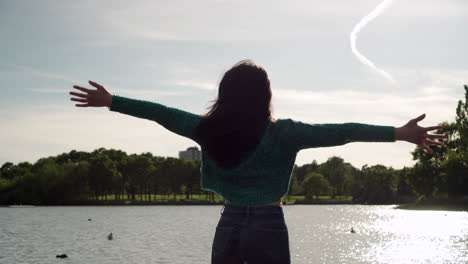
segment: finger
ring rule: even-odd
[[[448,138],[447,135],[439,134],[428,134],[427,137],[433,139],[444,139]]]
[[[73,98],[71,98],[71,101],[84,102],[88,102],[87,99]]]
[[[88,104],[75,104],[75,106],[80,107],[86,107],[90,105]]]
[[[73,92],[68,93],[71,95],[74,95],[80,97],[86,98],[89,96],[86,94],[79,93]]]
[[[416,118],[411,120],[410,122],[415,123],[416,123],[424,119],[425,118],[425,114],[424,114],[420,115],[420,116]]]
[[[443,144],[442,142],[434,141],[435,140],[426,139],[425,142],[431,145],[433,145],[442,146]]]
[[[424,143],[420,145],[428,151],[428,152],[433,153],[433,150],[429,148],[426,144],[425,145]]]
[[[80,86],[75,85],[75,86],[72,87],[79,90],[80,90],[87,93],[91,93],[93,90],[88,89]]]
[[[105,88],[101,85],[97,83],[90,80],[89,83],[93,86],[100,90]]]
[[[425,131],[429,131],[434,130],[441,129],[444,127],[442,126],[432,126],[430,127],[425,127],[424,129]]]

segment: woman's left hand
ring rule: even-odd
[[[431,153],[435,152],[428,145],[442,146],[443,143],[433,139],[444,139],[448,137],[443,134],[429,134],[426,132],[434,130],[441,129],[444,127],[442,126],[420,127],[417,123],[425,118],[425,114],[411,120],[403,126],[395,129],[395,140],[404,140],[421,146],[427,151]]]
[[[112,95],[101,85],[92,81],[88,83],[98,89],[94,90],[79,86],[74,84],[73,88],[74,88],[86,93],[87,94],[72,92],[70,92],[70,95],[73,95],[79,98],[71,98],[72,102],[73,101],[81,102],[83,104],[75,104],[75,106],[80,107],[89,107],[87,106],[96,107],[100,107],[105,106],[110,107],[112,103]]]

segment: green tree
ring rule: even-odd
[[[153,164],[152,159],[147,156],[141,155],[133,154],[128,157],[128,164],[125,170],[127,177],[128,181],[127,190],[131,195],[131,199],[134,200],[136,199],[135,194],[138,193],[140,194],[140,200],[143,200],[143,195],[148,189],[148,185],[150,177],[153,173],[154,168]]]
[[[71,164],[74,164],[70,173],[69,179],[70,177],[72,184],[73,201],[74,200],[80,201],[88,199],[91,193],[91,191],[89,183],[89,179],[88,175],[89,175],[90,164],[87,160],[82,160]],[[77,160],[72,160],[72,162]]]
[[[453,149],[449,151],[447,166],[447,171],[449,176],[450,194],[451,198],[455,198],[468,195],[468,86],[464,84],[465,96],[464,101],[459,100],[456,111],[456,124],[458,135],[458,139]]]
[[[65,192],[70,191],[63,187],[65,182],[64,176],[65,176],[63,167],[55,161],[54,157],[40,158],[35,164],[34,162],[32,169],[34,176],[31,180],[32,180],[36,187],[37,192],[37,196],[40,197],[40,203],[45,204],[63,204],[65,195]]]
[[[361,175],[356,180],[353,191],[353,201],[357,203],[382,203],[386,204],[395,202],[397,197],[398,175],[394,169],[386,167],[382,165],[377,165],[369,167],[366,164],[361,170]]]
[[[112,188],[114,194],[117,200],[120,200],[123,195],[125,191],[126,183],[128,180],[127,173],[128,159],[128,155],[124,151],[111,149],[105,151],[105,154],[114,162],[119,173],[115,174],[113,179]]]
[[[10,162],[5,162],[0,169],[1,174],[3,178],[11,180],[15,178],[16,177],[20,177],[25,174],[25,172],[29,171],[32,169],[32,165],[28,162],[21,162],[16,165]]]
[[[192,199],[193,193],[195,192],[199,192],[200,190],[200,170],[201,162],[199,161],[186,161],[185,165],[186,167],[185,183],[187,187],[186,192],[185,190],[186,195],[186,199]]]
[[[289,191],[288,195],[299,195],[302,191],[303,193],[303,189],[299,182],[298,177],[297,179],[297,175],[294,171],[291,176],[290,183]]]
[[[303,164],[305,165],[301,166],[294,165],[293,172],[293,173],[297,179],[298,182],[303,182],[306,175],[312,172],[318,172],[319,168],[319,165],[316,160],[313,160],[312,163],[308,164]]]
[[[464,101],[459,100],[456,111],[456,119],[457,129],[459,137],[457,151],[460,155],[463,161],[465,166],[468,166],[468,86],[464,84],[465,96]]]
[[[341,195],[345,194],[346,180],[351,177],[348,167],[345,163],[343,159],[339,157],[334,156],[329,158],[325,163],[321,164],[319,170],[321,174],[325,176],[329,183],[332,188],[331,191],[332,199],[337,195]]]
[[[412,153],[414,159],[418,161],[411,171],[409,179],[410,184],[418,195],[422,198],[431,198],[448,194],[449,197],[454,198],[460,197],[468,194],[468,86],[465,85],[465,101],[460,100],[457,105],[455,122],[449,123],[442,123],[443,128],[435,132],[438,134],[443,133],[449,136],[443,147],[434,147],[434,154],[426,153],[419,145]]]
[[[12,179],[14,176],[15,175],[11,174],[10,169],[15,165],[11,162],[5,162],[0,169],[0,178],[8,179]]]
[[[328,181],[322,174],[313,172],[308,174],[307,174],[305,178],[303,183],[303,187],[306,193],[306,198],[309,199],[313,199],[314,194],[317,200],[320,195],[327,195],[329,194],[331,189],[330,185]]]
[[[178,159],[176,158],[168,157],[166,160],[169,166],[168,165],[169,171],[168,175],[169,177],[169,184],[172,195],[173,194],[175,200],[177,194],[180,193],[180,187],[185,181],[185,171],[184,166],[185,160]]]
[[[409,178],[411,171],[412,168],[404,167],[404,168],[397,171],[395,172],[398,174],[397,195],[397,201],[400,203],[405,203],[414,202],[415,198],[415,194],[413,189],[409,183]]]
[[[90,157],[90,153],[81,151],[72,150],[68,153],[64,153],[60,154],[55,157],[54,156],[55,161],[59,164],[63,164],[67,162],[79,163],[77,162],[88,160]]]
[[[0,180],[0,202],[4,204],[22,204],[26,203],[33,204],[37,204],[38,201],[31,202],[29,198],[34,194],[28,192],[24,189],[25,181],[29,179],[32,175],[31,170],[33,165],[28,162],[21,162],[16,165],[10,162],[6,162],[1,169],[3,176]]]
[[[107,200],[107,195],[113,192],[111,188],[116,180],[113,178],[118,177],[120,172],[118,171],[115,163],[104,153],[99,151],[95,151],[90,159],[89,173],[88,176],[90,186],[94,193],[97,198],[101,195],[104,195],[104,199]]]

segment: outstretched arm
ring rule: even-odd
[[[342,123],[320,124],[314,124],[288,119],[288,143],[293,147],[296,152],[302,149],[322,147],[338,146],[353,142],[395,142],[395,128],[391,126],[382,126],[359,123]]]
[[[102,85],[89,81],[91,85],[97,88],[97,90],[93,90],[78,86],[73,86],[74,88],[86,93],[69,92],[70,94],[79,97],[77,98],[71,98],[72,101],[82,102],[84,104],[76,104],[77,107],[88,107],[90,106],[97,107],[108,106],[109,110],[118,112],[136,117],[152,120],[158,123],[167,129],[177,134],[194,140],[194,131],[201,118],[201,116],[178,109],[165,106],[158,103],[134,99],[124,97],[110,94]]]
[[[355,123],[329,124],[311,124],[289,119],[288,137],[289,144],[292,145],[295,151],[308,148],[335,146],[343,145],[352,142],[393,142],[397,140],[404,140],[421,146],[431,153],[433,152],[428,145],[441,145],[444,143],[433,140],[439,138],[446,138],[446,135],[430,135],[426,132],[442,128],[441,126],[421,127],[416,124],[426,116],[422,115],[419,117],[411,120],[403,126],[396,128],[392,126],[384,126]]]

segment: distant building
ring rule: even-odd
[[[179,157],[180,159],[193,160],[200,160],[201,158],[201,153],[197,147],[190,147],[185,151],[179,151]]]

